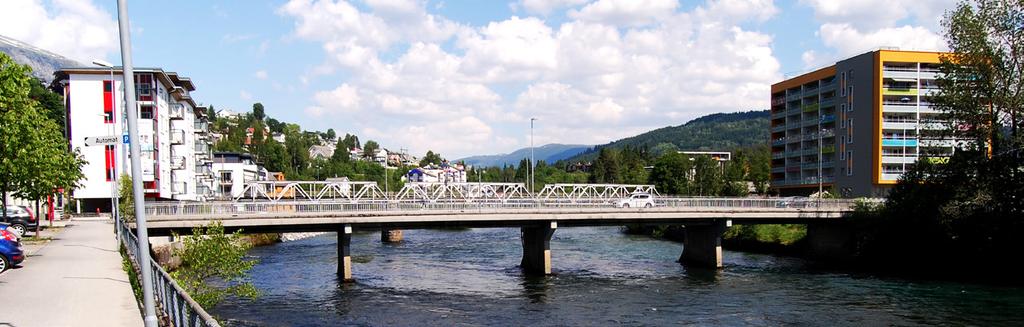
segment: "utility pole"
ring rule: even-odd
[[[535,163],[534,152],[534,136],[533,138],[534,121],[538,119],[531,117],[530,120],[530,162],[529,169],[530,181],[529,190],[531,193],[534,191],[535,183],[535,178],[534,180],[535,172],[534,167]]]
[[[150,261],[148,234],[146,223],[141,161],[141,155],[136,107],[134,73],[132,64],[130,34],[130,30],[126,0],[117,0],[120,43],[125,90],[124,94],[127,112],[129,141],[131,154],[132,186],[134,199],[138,241],[138,263],[141,269],[141,276],[143,287],[144,321],[145,327],[157,327],[158,323],[155,311],[152,272]]]

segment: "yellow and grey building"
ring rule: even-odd
[[[888,50],[877,50],[846,59],[824,68],[776,83],[771,88],[771,147],[772,151],[771,186],[784,195],[806,195],[817,191],[820,186],[827,191],[833,190],[845,197],[869,197],[886,195],[902,174],[912,167],[919,157],[939,158],[953,154],[954,141],[926,137],[923,131],[945,128],[939,112],[931,106],[930,98],[938,89],[937,81],[941,53]]]

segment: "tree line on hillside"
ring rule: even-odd
[[[386,180],[390,189],[400,188],[402,184],[400,176],[411,167],[400,166],[393,172],[386,172],[383,166],[370,160],[352,160],[349,149],[362,148],[362,159],[372,159],[380,145],[371,139],[362,144],[356,135],[346,134],[340,138],[332,128],[324,132],[302,130],[301,125],[279,121],[266,115],[263,104],[255,103],[251,112],[232,117],[218,117],[213,105],[208,108],[208,114],[211,124],[211,130],[223,136],[213,146],[214,151],[247,153],[251,154],[270,171],[282,172],[288,180],[322,180],[335,177],[345,177],[357,181],[375,181],[383,188]],[[337,141],[334,152],[329,158],[310,157],[310,148],[314,146]],[[272,135],[283,135],[285,142],[279,142]]]
[[[62,97],[47,89],[41,82],[31,76],[31,69],[27,66],[18,64],[5,54],[0,52],[0,191],[3,207],[7,206],[7,194],[12,193],[17,197],[35,201],[35,212],[39,214],[39,201],[61,189],[70,193],[84,176],[81,169],[85,162],[77,149],[69,149],[64,133],[65,113]],[[6,210],[1,214],[6,216]]]
[[[602,147],[590,165],[589,172],[569,169],[576,163],[561,160],[550,166],[542,160],[535,165],[535,185],[532,191],[538,191],[548,184],[564,183],[653,184],[661,194],[691,196],[743,196],[748,194],[748,183],[752,183],[756,192],[764,194],[768,189],[770,157],[767,145],[735,149],[731,161],[720,162],[705,155],[688,156],[675,151],[668,152],[655,157],[645,148],[627,146],[620,149]],[[529,182],[529,160],[523,159],[517,166],[489,167],[467,171],[468,179],[489,182]]]

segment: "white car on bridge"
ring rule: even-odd
[[[649,193],[634,193],[627,198],[621,199],[614,203],[615,207],[620,208],[650,208],[655,206],[654,200],[654,196]]]

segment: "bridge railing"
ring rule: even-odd
[[[221,325],[195,301],[174,280],[151,256],[148,263],[152,271],[152,281],[157,308],[169,322],[173,326],[217,327]],[[138,239],[134,233],[122,220],[118,225],[118,235],[127,252],[134,267],[140,270]]]
[[[518,199],[463,199],[331,201],[255,202],[213,202],[158,204],[146,204],[147,215],[156,219],[179,216],[230,215],[256,215],[272,213],[296,213],[369,212],[394,212],[428,210],[450,210],[457,211],[545,209],[587,208],[614,208],[616,201],[607,199],[540,199],[520,198]],[[661,197],[656,200],[652,209],[665,208],[697,208],[705,210],[752,209],[768,209],[791,210],[795,209],[851,211],[857,200],[849,199],[822,199],[796,200],[784,198],[683,198]],[[646,208],[624,208],[615,210],[646,210]]]

